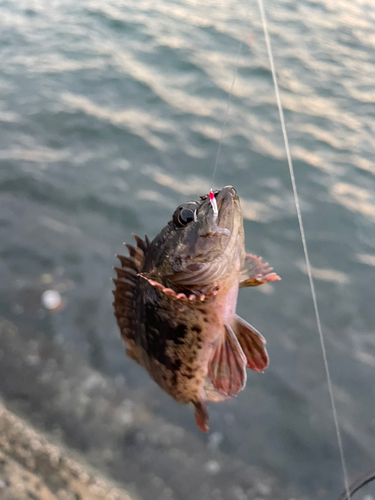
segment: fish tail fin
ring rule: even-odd
[[[208,422],[209,418],[207,410],[207,402],[206,397],[202,395],[198,400],[192,402],[194,407],[194,411],[196,423],[198,427],[202,432],[206,433],[209,429]]]

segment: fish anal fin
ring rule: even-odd
[[[230,398],[216,391],[211,382],[207,377],[204,383],[204,392],[205,390],[207,400],[213,402],[221,402],[226,400]]]
[[[233,397],[246,386],[246,357],[234,332],[229,324],[224,324],[224,330],[213,349],[208,368],[208,376],[215,390],[220,394],[226,397]]]
[[[239,282],[240,282],[239,287],[241,288],[245,287],[256,286],[266,283],[282,279],[274,272],[272,267],[269,267],[268,263],[262,262],[262,257],[258,257],[251,254],[247,254],[244,260],[240,273]]]
[[[207,401],[205,395],[202,394],[198,400],[192,402],[194,406],[194,412],[196,423],[198,427],[202,432],[206,433],[209,429],[208,422],[209,418],[207,410]]]
[[[265,346],[266,342],[263,336],[253,327],[240,317],[236,315],[232,326],[243,351],[246,357],[246,367],[261,373],[269,365],[269,359]]]

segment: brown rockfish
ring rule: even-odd
[[[179,403],[190,403],[194,406],[197,425],[204,432],[208,430],[207,400],[218,401],[235,396],[246,385],[246,368],[261,372],[268,366],[268,357],[265,347],[265,340],[259,332],[236,314],[236,305],[239,288],[258,285],[281,279],[258,257],[245,253],[243,222],[239,198],[234,188],[228,186],[214,193],[218,211],[215,215],[208,195],[201,196],[199,201],[191,201],[179,206],[174,213],[172,219],[152,242],[146,237],[145,241],[136,236],[136,247],[128,245],[129,257],[119,256],[122,268],[116,268],[114,309],[120,331],[127,347],[127,355],[146,369],[157,384]]]

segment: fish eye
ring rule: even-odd
[[[179,228],[184,227],[191,222],[197,221],[197,211],[199,207],[199,203],[194,201],[191,201],[179,206],[176,210],[173,215],[173,221],[176,227]]]
[[[185,208],[183,209],[182,209],[177,218],[178,224],[182,227],[195,220],[196,220],[196,211],[189,208]]]

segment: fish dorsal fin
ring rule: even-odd
[[[252,286],[257,286],[268,282],[277,281],[281,279],[276,273],[272,272],[273,271],[273,267],[268,267],[268,263],[262,262],[262,257],[258,257],[254,255],[247,254],[244,260],[243,264],[241,268],[239,280],[240,284],[239,285],[240,288]]]
[[[238,340],[230,325],[225,324],[223,333],[218,340],[213,350],[208,368],[208,376],[215,390],[224,396],[229,397],[235,396],[238,392],[244,388],[246,384],[246,358]]]
[[[232,326],[235,333],[247,360],[247,367],[257,372],[261,372],[268,366],[269,360],[265,346],[266,342],[263,336],[253,327],[240,317],[236,315]]]
[[[139,237],[137,235],[134,234],[132,235],[136,241],[138,249],[139,248],[144,252],[146,252],[147,249],[150,244],[148,237],[145,234],[145,240],[143,240]]]
[[[138,277],[138,273],[142,270],[144,259],[144,251],[147,247],[147,243],[135,236],[137,247],[126,245],[130,253],[129,257],[118,255],[117,256],[121,263],[121,267],[115,267],[114,269],[117,275],[117,279],[113,279],[116,288],[113,292],[114,296],[114,300],[113,304],[115,311],[114,313],[123,338],[129,349],[134,348],[134,340],[137,328],[137,320],[135,312],[136,308],[136,285]],[[131,357],[136,354],[130,353]]]

